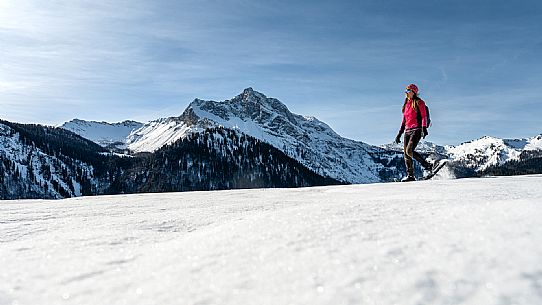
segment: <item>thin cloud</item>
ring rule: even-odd
[[[443,115],[440,126],[453,126],[455,135],[474,134],[484,128],[483,123],[505,111],[512,111],[519,118],[529,122],[530,115],[514,112],[496,91],[504,87],[515,94],[505,94],[506,98],[526,105],[529,99],[540,100],[541,94],[535,88],[540,81],[540,25],[536,13],[540,6],[531,0],[511,7],[501,0],[488,6],[486,2],[476,1],[465,4],[448,1],[437,3],[427,1],[416,7],[404,6],[402,2],[348,1],[337,3],[322,1],[307,2],[242,0],[208,1],[128,1],[98,2],[85,0],[57,1],[20,0],[0,2],[0,104],[6,119],[57,124],[75,117],[117,121],[133,118],[144,121],[163,116],[177,115],[195,98],[222,100],[233,96],[249,85],[268,95],[278,97],[297,113],[314,115],[350,137],[362,140],[371,129],[370,142],[375,143],[396,127],[396,112],[387,113],[402,103],[402,90],[407,83],[417,82],[437,115],[449,113],[459,118]],[[481,122],[473,132],[467,124],[453,125],[454,120],[461,121],[469,116],[452,107],[489,112],[486,116],[469,117]],[[326,110],[326,105],[344,105],[345,111],[337,110]],[[423,16],[415,21],[404,16]],[[539,106],[529,113],[540,113]],[[373,126],[394,126],[380,129]]]

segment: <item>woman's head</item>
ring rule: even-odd
[[[405,106],[407,105],[407,101],[411,100],[411,106],[413,109],[417,109],[417,104],[418,100],[420,100],[418,96],[419,89],[418,88],[415,84],[409,84],[406,88],[405,92],[406,96],[405,98],[405,102],[403,105],[402,110],[403,114],[405,110]]]
[[[415,84],[409,84],[406,88],[405,93],[407,98],[411,99],[418,96],[419,89],[418,88]]]
[[[406,88],[406,90],[410,90],[414,92],[416,94],[418,94],[419,90],[417,86],[414,84],[409,84]]]

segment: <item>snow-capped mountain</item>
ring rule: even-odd
[[[219,102],[196,99],[191,103],[180,117],[174,117],[153,121],[132,132],[128,138],[128,148],[134,152],[153,151],[195,132],[199,132],[207,128],[220,127],[236,130],[268,143],[284,152],[317,173],[336,179],[353,183],[359,183],[378,182],[383,181],[379,172],[386,169],[380,158],[387,152],[381,148],[341,137],[326,124],[313,117],[306,117],[291,113],[286,106],[275,98],[269,98],[251,88],[247,88],[239,95],[229,100]],[[393,152],[391,158],[396,157]]]
[[[104,147],[120,149],[125,149],[127,138],[131,132],[142,127],[145,124],[134,121],[125,121],[117,123],[112,123],[91,121],[87,121],[78,119],[74,119],[61,125],[60,127],[73,132]]]
[[[487,136],[469,142],[463,143],[457,146],[445,146],[450,157],[455,163],[474,170],[477,172],[482,171],[491,166],[498,166],[510,161],[518,160],[524,151],[531,151],[542,150],[542,135],[524,139],[503,139]]]

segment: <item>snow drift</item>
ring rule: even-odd
[[[13,201],[0,203],[0,304],[391,304],[542,304],[542,242],[541,175],[476,179],[469,179],[364,185],[335,186],[293,189],[270,189],[82,197],[58,201]]]

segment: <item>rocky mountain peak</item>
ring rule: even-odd
[[[249,117],[254,118],[261,115],[262,111],[268,113],[272,112],[288,117],[292,115],[288,108],[283,103],[278,100],[274,98],[268,98],[263,94],[259,92],[255,91],[250,87],[245,89],[242,93],[230,100],[225,102],[240,110],[242,114],[244,114]]]
[[[274,98],[270,98],[250,87],[243,90],[243,92],[231,99],[220,102],[195,99],[186,110],[181,117],[184,119],[189,118],[193,119],[199,116],[199,110],[212,114],[224,120],[229,120],[235,117],[245,120],[250,120],[262,124],[270,123],[273,118],[279,117],[296,125],[295,117],[283,103]]]
[[[254,99],[257,96],[255,95],[259,95],[261,96],[262,94],[258,92],[255,92],[252,87],[247,87],[249,88],[244,89],[241,95],[243,96],[243,100],[247,100],[246,101]]]

